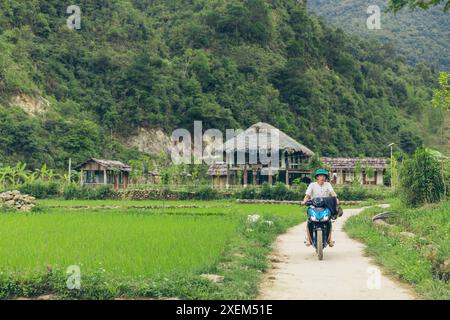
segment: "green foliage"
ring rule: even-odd
[[[306,189],[306,184],[302,183],[298,184],[293,189],[289,189],[283,182],[278,182],[271,186],[267,183],[264,183],[260,189],[256,189],[252,187],[246,188],[238,192],[235,196],[240,199],[260,199],[267,200],[290,201],[299,201],[303,199]]]
[[[449,85],[450,77],[450,73],[446,72],[440,72],[439,77],[439,89],[434,90],[433,105],[438,108],[440,108],[446,111],[450,111],[450,83]]]
[[[353,201],[376,200],[383,200],[394,196],[393,191],[385,187],[365,187],[362,185],[357,185],[351,184],[353,185],[335,186],[334,188],[340,200],[347,201]]]
[[[65,200],[101,200],[110,199],[114,197],[114,193],[111,187],[107,185],[94,188],[89,188],[80,186],[72,183],[65,186],[63,190],[62,195]]]
[[[427,1],[405,0],[389,0],[389,5],[391,10],[396,11],[394,12],[398,11],[406,6],[407,6],[411,9],[414,9],[418,7],[425,10],[429,9],[432,6],[437,6],[443,4],[445,4],[443,8],[443,9],[446,13],[450,8],[450,1],[448,0],[433,0]]]
[[[192,198],[199,200],[212,200],[220,198],[218,191],[208,186],[205,186],[196,191],[194,197]]]
[[[27,182],[19,186],[18,190],[23,194],[31,195],[39,199],[43,199],[51,197],[58,196],[60,192],[60,184],[56,182],[51,182],[38,180],[33,182]]]
[[[313,12],[338,27],[352,34],[363,37],[371,41],[381,41],[386,46],[379,49],[392,56],[398,53],[405,57],[408,62],[413,65],[424,63],[430,64],[438,70],[450,70],[450,62],[446,54],[450,49],[450,43],[442,39],[448,39],[450,35],[448,13],[443,12],[443,5],[430,8],[426,11],[420,10],[400,10],[400,5],[396,11],[392,13],[386,0],[373,0],[369,3],[365,0],[349,0],[345,1],[325,0],[308,1],[308,5]],[[367,26],[367,19],[372,15],[365,12],[370,5],[378,5],[381,10],[381,30],[370,30]],[[430,1],[400,0],[397,2],[426,3]]]
[[[445,191],[444,177],[441,166],[438,159],[434,156],[426,149],[420,148],[415,153],[413,157],[404,161],[401,168],[400,175],[400,184],[405,203],[411,206],[416,206],[421,204],[438,202],[443,198]]]
[[[67,31],[65,11],[67,5],[57,1],[29,1],[3,0],[0,6],[0,163],[26,162],[32,170],[45,164],[54,169],[66,168],[69,156],[75,164],[91,157],[110,158],[126,161],[141,157],[137,151],[129,148],[124,141],[142,127],[158,127],[170,132],[175,128],[191,128],[194,120],[203,120],[205,129],[214,127],[219,129],[245,127],[259,121],[269,122],[325,156],[353,156],[361,152],[371,157],[386,154],[385,144],[401,141],[398,132],[412,127],[425,142],[433,136],[431,121],[437,111],[429,107],[435,80],[431,69],[425,66],[409,67],[389,47],[352,38],[337,29],[328,26],[307,11],[305,5],[294,0],[272,1],[256,0],[234,1],[151,1],[111,0],[99,7],[98,1],[84,0],[79,4],[82,8],[82,30]],[[21,94],[45,97],[51,104],[44,114],[30,116],[18,106],[10,107],[10,99]],[[178,175],[165,172],[162,183],[169,184]]]
[[[350,218],[344,226],[345,231],[353,238],[363,242],[367,245],[367,253],[375,258],[376,262],[386,268],[392,274],[413,285],[418,294],[425,299],[448,300],[450,297],[449,272],[442,268],[444,262],[450,255],[449,238],[449,219],[450,201],[444,201],[439,203],[412,209],[406,207],[399,202],[392,203],[390,210],[393,214],[393,218],[388,221],[392,227],[377,226],[372,220],[373,215],[386,210],[379,208],[371,208],[356,216]],[[414,238],[405,238],[401,234],[404,230],[414,234]]]
[[[161,299],[175,297],[182,299],[216,299],[220,300],[253,299],[257,296],[261,273],[269,267],[267,256],[272,249],[271,245],[277,236],[306,218],[288,205],[238,204],[234,202],[208,202],[207,210],[202,209],[203,204],[198,202],[188,202],[193,207],[162,210],[156,208],[143,210],[123,208],[123,201],[108,201],[100,203],[96,201],[73,202],[51,200],[45,201],[39,214],[22,215],[13,213],[0,216],[1,239],[0,254],[5,258],[0,268],[0,298],[35,297],[50,292],[60,299],[112,299],[120,297],[136,298],[143,297]],[[78,252],[76,264],[82,263],[82,284],[80,290],[69,290],[66,285],[67,279],[66,268],[70,265],[74,252]],[[76,204],[117,205],[117,209],[99,210],[95,213],[88,211],[67,212],[66,208]],[[218,285],[199,277],[204,273],[212,273],[224,276],[225,281]],[[261,215],[261,220],[251,224],[247,222],[247,216],[256,212]],[[161,201],[145,203],[152,207],[160,207]],[[141,202],[133,202],[128,205],[141,205]],[[61,206],[50,208],[46,205]],[[168,205],[181,204],[172,202]],[[45,252],[40,249],[46,247]]]

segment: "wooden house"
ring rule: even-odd
[[[80,182],[82,186],[89,186],[112,185],[116,191],[120,188],[127,188],[129,181],[129,174],[131,170],[131,167],[119,161],[95,159],[94,157],[77,166],[75,169],[80,170]]]
[[[324,157],[322,160],[324,164],[330,171],[330,179],[332,183],[339,185],[352,183],[355,179],[359,180],[362,185],[383,185],[384,181],[383,179],[387,164],[387,160],[384,158],[334,158]],[[373,173],[368,175],[369,167]],[[358,161],[361,170],[357,170]],[[360,171],[358,178],[356,175],[356,171]]]
[[[234,185],[241,185],[245,187],[249,185],[260,185],[266,182],[270,184],[280,181],[290,186],[295,179],[304,179],[305,182],[309,182],[311,172],[308,167],[309,160],[314,154],[312,151],[283,132],[268,124],[260,122],[252,126],[232,139],[225,142],[223,146],[224,154],[226,162],[215,162],[209,168],[208,175],[212,177],[213,186],[218,187],[228,187]],[[268,148],[261,145],[259,138],[260,134],[266,134],[269,136],[272,131],[277,129],[279,140],[279,152],[276,164],[264,164],[257,155],[261,148]],[[238,164],[238,152],[246,154],[244,164]],[[257,158],[257,161],[250,161],[250,154]]]

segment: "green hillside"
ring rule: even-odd
[[[368,2],[363,0],[347,0],[343,1],[325,0],[308,1],[309,10],[324,18],[332,24],[356,35],[369,39],[375,39],[387,44],[391,44],[396,52],[406,57],[407,61],[412,64],[423,62],[433,66],[437,70],[450,70],[450,13],[442,10],[444,4],[424,10],[418,9],[412,11],[408,7],[396,13],[386,11],[388,0],[376,0]],[[369,5],[378,5],[382,11],[381,20],[381,30],[369,30],[366,24],[367,18],[371,15],[366,13]]]
[[[431,106],[432,89],[436,84],[436,74],[425,65],[408,66],[402,57],[396,56],[392,47],[352,38],[308,13],[304,5],[295,0],[212,0],[77,0],[82,12],[80,30],[68,30],[66,4],[56,0],[1,0],[0,8],[0,162],[25,161],[33,167],[45,163],[53,167],[62,167],[70,156],[76,163],[90,156],[115,158],[125,160],[138,156],[136,152],[120,142],[141,127],[161,128],[170,133],[175,128],[192,128],[194,120],[203,120],[205,129],[246,127],[258,121],[271,123],[321,154],[330,156],[387,155],[389,142],[397,142],[405,152],[411,152],[418,144],[433,142],[443,120],[442,114]],[[31,115],[10,101],[45,98],[44,111]]]

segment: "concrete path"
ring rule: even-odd
[[[365,300],[370,299],[402,300],[415,299],[415,295],[410,287],[400,283],[383,274],[380,268],[373,264],[371,260],[363,254],[364,245],[354,240],[350,239],[342,229],[342,226],[349,217],[359,213],[364,209],[349,209],[344,211],[344,216],[333,223],[333,237],[336,242],[335,247],[324,249],[324,261],[319,261],[313,247],[306,247],[304,243],[306,222],[289,230],[286,234],[279,236],[274,246],[274,251],[271,257],[272,267],[266,275],[261,285],[259,299],[278,300],[330,299],[334,300],[339,299]]]

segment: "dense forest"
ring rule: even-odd
[[[245,128],[258,121],[271,123],[322,155],[335,156],[388,155],[387,143],[396,142],[404,152],[410,153],[423,143],[433,143],[443,121],[442,112],[431,107],[432,89],[437,86],[435,71],[423,64],[411,66],[389,45],[350,36],[307,12],[306,4],[296,0],[103,0],[78,0],[77,4],[81,9],[81,29],[70,30],[67,26],[67,3],[56,0],[1,0],[0,6],[0,163],[24,161],[33,167],[45,163],[53,167],[63,167],[71,156],[76,163],[92,156],[127,160],[139,156],[138,152],[127,147],[123,138],[134,134],[138,128],[161,128],[169,133],[176,128],[192,128],[194,119],[204,121],[204,128]],[[11,102],[23,97],[44,97],[45,112],[31,115]]]
[[[393,46],[395,51],[399,54],[404,55],[409,63],[414,64],[424,62],[432,66],[437,70],[443,70],[450,71],[450,24],[449,13],[443,11],[444,3],[426,10],[405,8],[397,12],[388,11],[388,0],[374,0],[369,3],[364,0],[336,1],[332,0],[315,0],[308,2],[308,8],[313,12],[322,17],[327,21],[347,32],[366,38],[376,39]],[[378,5],[381,10],[381,30],[369,30],[366,24],[368,17],[367,10],[370,5]]]

